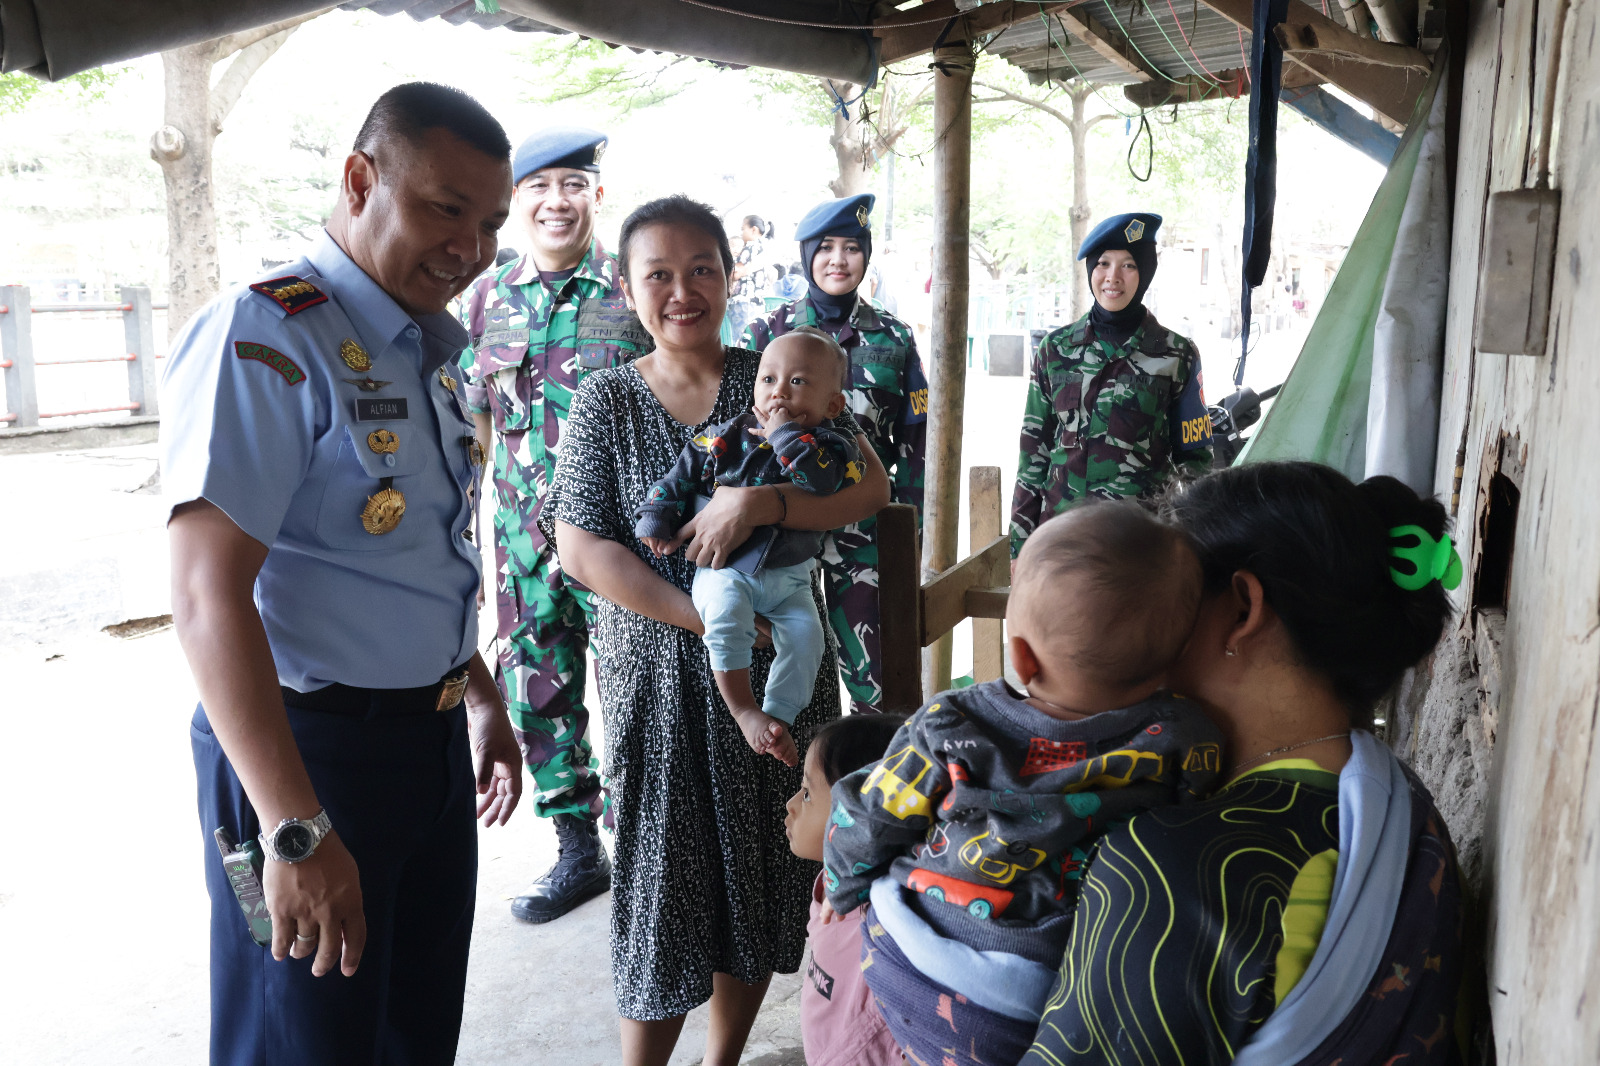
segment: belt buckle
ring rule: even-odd
[[[458,675],[445,679],[442,684],[435,710],[441,712],[452,709],[462,701],[468,684],[468,673],[464,671]]]

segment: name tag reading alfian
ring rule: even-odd
[[[407,399],[403,398],[356,398],[356,418],[358,422],[402,420],[408,419]]]

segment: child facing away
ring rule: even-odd
[[[769,345],[759,363],[752,409],[691,439],[669,473],[653,485],[636,512],[635,535],[658,556],[668,551],[679,528],[693,515],[695,496],[711,493],[719,485],[746,487],[790,483],[814,495],[828,495],[863,476],[859,453],[852,439],[834,429],[831,421],[845,408],[849,361],[836,341],[821,330],[802,326]],[[821,543],[820,532],[775,529],[759,567],[751,574],[732,566],[697,569],[690,594],[704,625],[704,637],[718,689],[751,748],[794,766],[799,758],[789,728],[810,699],[826,640],[810,587]],[[750,678],[751,652],[757,637],[757,614],[770,621],[775,654],[761,706],[756,703]]]
[[[819,873],[814,889],[808,931],[810,958],[800,998],[801,1028],[806,1066],[901,1066],[902,1056],[862,977],[860,912],[840,917],[827,913],[823,875]],[[806,754],[801,789],[788,801],[785,825],[792,851],[801,858],[822,861],[825,833],[830,831],[830,788],[838,779],[880,759],[906,717],[886,714],[852,714],[829,723],[814,736]]]
[[[1024,691],[997,680],[939,694],[899,729],[883,760],[836,783],[823,872],[831,907],[844,913],[871,901],[865,924],[863,973],[908,1063],[1015,1063],[1028,1051],[1066,946],[1079,879],[1093,841],[1110,826],[1145,810],[1197,798],[1208,791],[1220,767],[1221,735],[1196,705],[1163,689],[1164,675],[1179,657],[1197,617],[1202,583],[1200,562],[1184,536],[1132,502],[1094,502],[1050,519],[1027,541],[1017,562],[1006,618],[1010,658]]]

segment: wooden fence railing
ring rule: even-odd
[[[879,513],[879,593],[885,710],[909,714],[924,701],[921,674],[921,651],[968,617],[973,619],[973,679],[980,682],[1002,677],[1004,668],[1003,622],[1009,594],[1010,542],[1003,529],[999,467],[975,467],[969,473],[969,542],[977,547],[969,557],[924,583],[919,580],[920,562],[915,507],[894,503]],[[935,679],[948,688],[950,677]]]

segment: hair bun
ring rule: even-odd
[[[1379,475],[1365,480],[1356,486],[1357,493],[1371,509],[1381,526],[1380,535],[1387,541],[1393,529],[1409,525],[1419,526],[1436,540],[1445,536],[1448,525],[1448,516],[1442,504],[1432,497],[1421,497],[1411,488],[1394,477]]]
[[[1436,542],[1447,534],[1446,509],[1435,499],[1423,497],[1395,478],[1380,475],[1357,485],[1332,468],[1300,460],[1250,463],[1212,473],[1171,498],[1167,510],[1198,544],[1210,591],[1223,589],[1236,571],[1248,570],[1260,580],[1267,602],[1283,622],[1304,664],[1328,678],[1337,694],[1360,716],[1438,642],[1452,609],[1447,592],[1437,579],[1409,592],[1396,582],[1393,529],[1417,526]]]

